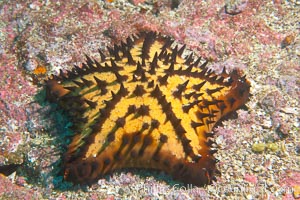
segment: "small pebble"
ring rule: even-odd
[[[40,9],[40,5],[39,5],[36,3],[31,3],[29,6],[30,9],[39,11]]]
[[[246,198],[249,200],[253,200],[254,199],[252,195],[251,194],[247,194],[249,195],[246,195]]]
[[[295,149],[296,152],[299,156],[300,152],[300,144],[298,144]]]
[[[260,153],[264,151],[266,147],[266,144],[262,143],[256,143],[252,145],[252,151],[258,153]]]
[[[295,39],[295,35],[293,34],[291,34],[287,36],[282,40],[281,44],[281,48],[283,49],[290,45],[294,42]]]
[[[227,0],[225,4],[225,11],[227,14],[234,15],[240,14],[247,6],[247,0]]]
[[[262,124],[263,128],[270,129],[272,126],[272,121],[270,120],[264,120]]]
[[[125,189],[121,188],[118,190],[118,194],[123,195],[124,194],[124,190]]]
[[[279,148],[277,144],[275,143],[268,143],[266,147],[267,147],[267,149],[273,152],[277,152]]]
[[[27,61],[24,66],[24,68],[28,71],[32,72],[33,71],[37,68],[38,64],[38,62],[34,59],[31,59],[27,60]]]

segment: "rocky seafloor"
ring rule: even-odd
[[[172,0],[158,1],[154,0],[86,1],[48,1],[0,1],[0,168],[0,199],[295,199],[300,198],[300,141],[299,136],[300,100],[300,19],[300,0],[212,0],[208,1],[182,0]],[[199,55],[212,61],[215,67],[241,68],[251,83],[251,99],[246,103],[247,109],[238,110],[235,119],[224,120],[222,124],[214,128],[216,142],[219,149],[215,156],[219,160],[218,167],[221,173],[216,182],[203,188],[193,187],[185,187],[162,172],[142,170],[123,170],[109,175],[89,186],[76,186],[64,181],[57,173],[60,169],[60,156],[66,147],[62,135],[72,134],[68,128],[70,124],[64,114],[43,101],[43,82],[49,74],[58,74],[60,69],[66,70],[85,61],[85,53],[95,58],[99,57],[97,51],[140,31],[156,31],[174,38]]]

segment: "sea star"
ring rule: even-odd
[[[216,150],[211,147],[212,129],[217,121],[228,113],[234,111],[246,103],[249,97],[250,83],[237,69],[227,74],[225,69],[218,75],[207,67],[208,62],[193,55],[183,56],[185,45],[178,47],[170,37],[163,36],[154,32],[143,32],[136,36],[129,37],[125,42],[108,49],[107,56],[100,51],[101,60],[97,61],[87,56],[87,62],[80,67],[75,66],[73,70],[65,73],[61,72],[59,76],[52,75],[46,82],[47,98],[58,103],[61,107],[69,113],[72,119],[75,134],[64,157],[65,179],[77,183],[88,183],[100,177],[117,169],[126,168],[146,168],[162,170],[170,174],[175,178],[189,184],[201,186],[211,183],[216,171],[216,160],[213,155]]]

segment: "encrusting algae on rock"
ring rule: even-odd
[[[220,75],[207,68],[208,61],[203,60],[191,54],[183,58],[185,45],[179,47],[174,45],[171,38],[152,32],[144,32],[128,38],[125,42],[108,49],[107,55],[100,51],[101,61],[94,60],[87,56],[87,62],[80,67],[75,66],[73,70],[65,73],[61,72],[59,76],[52,75],[46,82],[47,98],[51,101],[57,102],[61,108],[67,111],[72,119],[75,134],[64,157],[64,178],[75,183],[89,183],[117,169],[128,168],[145,168],[161,170],[170,174],[176,179],[188,184],[202,186],[211,183],[217,171],[215,166],[216,160],[213,155],[217,151],[210,146],[213,144],[211,131],[217,121],[228,113],[234,111],[246,103],[249,96],[250,84],[238,70],[234,70],[230,73],[226,73],[225,68]]]

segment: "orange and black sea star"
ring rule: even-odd
[[[211,147],[212,141],[212,129],[217,121],[230,112],[234,111],[246,103],[249,97],[250,83],[237,69],[228,74],[225,69],[220,75],[207,68],[208,62],[191,54],[184,57],[185,45],[178,47],[170,37],[163,36],[154,32],[146,32],[130,37],[125,41],[108,49],[107,55],[100,51],[101,60],[94,60],[87,56],[87,61],[81,67],[75,66],[72,71],[61,72],[59,76],[52,75],[46,82],[47,98],[58,103],[71,117],[75,134],[64,157],[64,179],[77,183],[89,183],[117,169],[126,168],[144,168],[161,170],[186,183],[201,186],[211,183],[214,178],[216,170],[216,160],[213,155],[216,150]]]

